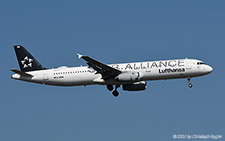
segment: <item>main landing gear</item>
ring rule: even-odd
[[[120,94],[119,93],[117,90],[118,87],[119,89],[120,85],[115,85],[115,90],[111,93],[116,97]],[[114,85],[109,84],[108,86],[107,84],[107,88],[110,92],[111,91],[114,89],[113,86]]]
[[[191,84],[191,79],[192,78],[188,77],[188,87],[191,88],[194,86]]]

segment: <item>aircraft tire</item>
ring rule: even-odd
[[[192,88],[193,86],[190,82],[188,85],[189,88]]]
[[[110,85],[107,85],[107,89],[110,91],[112,91],[114,89],[112,85],[108,84]]]
[[[116,97],[120,94],[119,93],[117,90],[114,90],[112,94]]]

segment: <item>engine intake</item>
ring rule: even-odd
[[[148,87],[146,85],[148,84],[144,81],[140,81],[142,82],[138,82],[131,84],[124,84],[123,86],[123,90],[128,91],[139,91],[144,90]]]

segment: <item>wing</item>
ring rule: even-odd
[[[98,72],[95,73],[98,73],[102,75],[102,79],[107,80],[113,78],[114,78],[123,72],[121,72],[121,71],[111,67],[98,61],[91,58],[90,57],[78,54],[78,57],[83,59],[87,62],[88,66]]]

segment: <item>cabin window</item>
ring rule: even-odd
[[[197,62],[197,65],[202,65],[206,63],[201,62]]]

